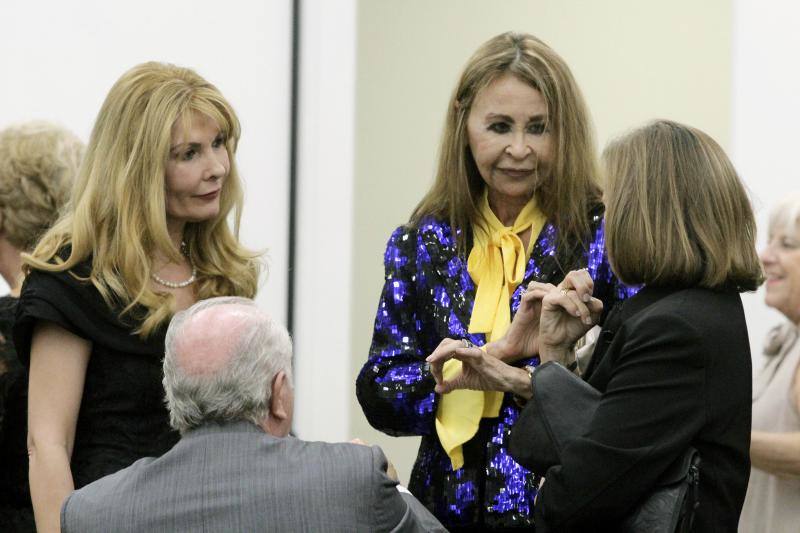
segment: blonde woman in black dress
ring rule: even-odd
[[[260,268],[255,254],[243,248],[228,223],[230,213],[237,227],[243,195],[234,158],[241,128],[232,107],[214,86],[191,70],[161,63],[144,63],[126,72],[113,86],[98,115],[70,202],[63,216],[24,260],[28,274],[21,295],[14,335],[21,358],[29,361],[29,423],[30,487],[38,531],[58,532],[60,504],[70,491],[127,466],[141,457],[161,455],[178,440],[170,429],[163,400],[161,363],[165,328],[173,313],[205,298],[223,295],[253,297]]]

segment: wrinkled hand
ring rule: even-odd
[[[426,360],[430,364],[430,368],[436,382],[435,392],[443,394],[459,389],[524,393],[525,388],[530,389],[527,371],[505,364],[500,360],[487,354],[483,350],[473,347],[467,347],[462,340],[445,339]],[[462,371],[450,380],[445,380],[442,373],[444,363],[452,358],[462,362]]]
[[[539,327],[539,350],[541,361],[556,360],[560,362],[566,352],[571,352],[573,344],[598,322],[603,308],[602,302],[591,296],[593,281],[586,270],[571,271],[558,287],[552,287],[542,301],[542,308]]]
[[[398,483],[400,482],[398,474],[396,469],[392,463],[387,456],[387,468],[386,473],[389,478]],[[365,446],[371,446],[359,438],[355,438],[349,441],[350,443]]]
[[[526,292],[522,295],[518,309],[506,334],[503,338],[494,343],[497,348],[498,357],[505,362],[512,362],[537,355],[539,351],[538,335],[542,300],[553,287],[553,285],[536,282],[531,282],[527,287]]]

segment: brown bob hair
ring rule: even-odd
[[[603,156],[606,169],[606,243],[613,271],[624,283],[684,287],[697,286],[715,289],[755,290],[763,281],[763,274],[755,247],[756,225],[748,195],[733,166],[721,147],[708,135],[696,129],[671,121],[657,120],[614,141],[606,149]]]
[[[554,141],[554,161],[549,175],[540,177],[534,193],[539,208],[548,219],[554,222],[559,231],[559,245],[586,241],[590,227],[590,210],[600,203],[600,190],[597,184],[597,161],[590,117],[582,95],[570,70],[562,58],[546,44],[532,35],[507,32],[494,37],[482,45],[469,60],[462,73],[450,100],[440,147],[437,173],[433,185],[415,209],[410,220],[411,226],[417,226],[426,217],[432,216],[449,222],[452,228],[469,230],[480,221],[478,208],[480,196],[485,186],[470,150],[467,133],[467,122],[476,94],[504,74],[510,73],[539,91],[545,100],[548,113],[548,126]],[[457,237],[459,252],[466,253],[466,232],[460,232]]]

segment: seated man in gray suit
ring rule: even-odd
[[[441,525],[412,495],[398,491],[397,480],[387,476],[387,460],[379,448],[347,443],[305,442],[289,436],[293,411],[293,392],[291,384],[291,342],[287,331],[245,298],[216,298],[202,301],[175,316],[167,330],[164,366],[164,383],[171,424],[183,437],[175,447],[160,458],[143,458],[127,468],[88,485],[70,495],[62,506],[62,532],[143,532],[226,531],[241,532],[274,531],[445,531]]]

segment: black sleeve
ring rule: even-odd
[[[616,357],[610,380],[587,433],[562,449],[562,463],[548,471],[536,508],[537,523],[544,522],[552,530],[579,529],[599,519],[612,520],[623,517],[657,480],[660,475],[687,447],[705,423],[705,363],[699,335],[693,326],[681,316],[662,314],[642,318],[633,332],[622,328],[606,356]]]
[[[159,336],[155,335],[148,341],[142,341],[134,332],[135,328],[132,321],[126,321],[108,306],[91,282],[79,279],[69,272],[49,272],[34,270],[27,277],[22,288],[17,309],[13,333],[15,346],[20,360],[26,367],[29,363],[31,342],[34,326],[39,321],[49,321],[80,337],[122,352],[148,354],[158,349]]]
[[[356,380],[357,397],[367,419],[374,428],[393,436],[424,435],[433,433],[438,396],[434,391],[435,382],[425,360],[428,354],[422,350],[418,337],[419,324],[417,317],[416,278],[417,274],[416,261],[417,232],[401,227],[394,232],[389,240],[384,257],[385,271],[385,281],[378,307],[369,355]]]

